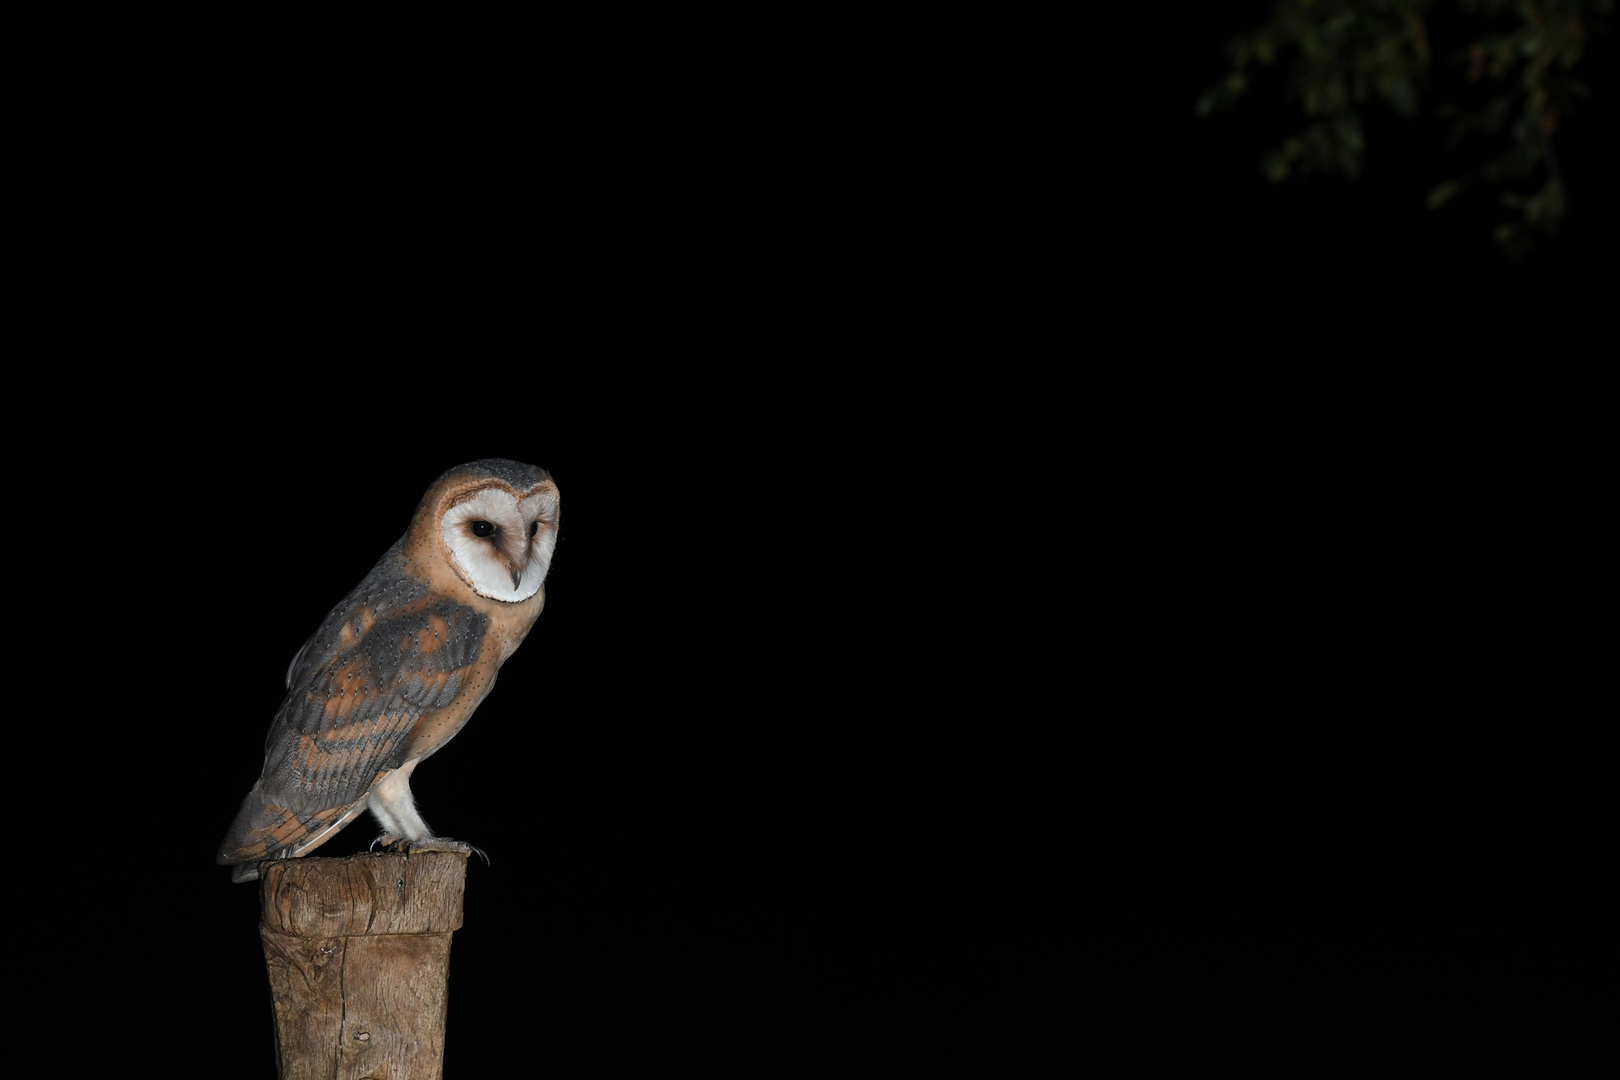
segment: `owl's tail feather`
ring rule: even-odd
[[[233,865],[232,882],[252,881],[259,877],[258,862],[268,859],[302,856],[320,846],[365,808],[365,800],[333,807],[301,811],[278,804],[265,796],[260,783],[256,783],[245,799],[216,856],[216,863]]]

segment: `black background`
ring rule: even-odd
[[[452,954],[448,1075],[605,1075],[669,1065],[744,1076],[833,1067],[889,1072],[940,1058],[1023,1075],[1051,1036],[1094,1055],[1132,1041],[1081,1003],[1100,995],[1138,1020],[1184,1002],[1342,1025],[1344,988],[1371,979],[1427,988],[1453,978],[1488,920],[1457,918],[1445,897],[1531,845],[1499,795],[1556,767],[1535,751],[1553,707],[1520,696],[1589,657],[1551,611],[1580,597],[1581,509],[1598,442],[1582,370],[1614,241],[1613,167],[1597,153],[1605,85],[1562,159],[1577,213],[1556,245],[1513,265],[1491,247],[1491,208],[1423,211],[1433,155],[1423,131],[1370,120],[1367,176],[1271,188],[1254,167],[1289,119],[1265,103],[1203,121],[1191,109],[1246,15],[1201,9],[1168,27],[1097,24],[1078,40],[1046,25],[616,26],[608,35],[418,9],[339,19],[156,16],[74,29],[38,84],[34,267],[29,355],[50,391],[18,389],[35,486],[94,478],[66,515],[91,586],[67,605],[82,622],[52,658],[74,703],[46,717],[95,746],[95,787],[68,814],[75,856],[72,997],[116,1035],[83,1051],[98,1061],[157,1061],[177,1075],[273,1075],[268,993],[256,934],[257,886],[233,886],[211,855],[258,766],[288,658],[404,527],[423,489],[453,463],[503,455],[550,468],[565,508],[543,616],[470,726],[412,782],[429,823],[480,846]],[[363,849],[368,821],[348,828],[322,854]],[[1328,970],[1332,1009],[1299,993]],[[1424,1017],[1366,1010],[1383,1031]],[[1220,1029],[1235,1045],[1268,1018]]]

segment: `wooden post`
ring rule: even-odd
[[[261,933],[273,996],[279,1074],[282,1080],[441,1080],[451,933],[461,926],[466,857],[463,853],[427,852],[410,855],[361,854],[345,858],[276,859],[261,864]]]

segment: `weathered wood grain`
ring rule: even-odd
[[[261,864],[261,934],[273,996],[280,1076],[285,1080],[441,1080],[451,932],[461,926],[466,854],[429,851],[413,855],[363,854],[341,859],[310,858],[275,860]]]

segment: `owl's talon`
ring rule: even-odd
[[[429,852],[448,852],[468,855],[477,854],[488,867],[490,860],[483,850],[473,845],[446,837],[425,837],[420,840],[400,840],[396,849],[406,854]]]

